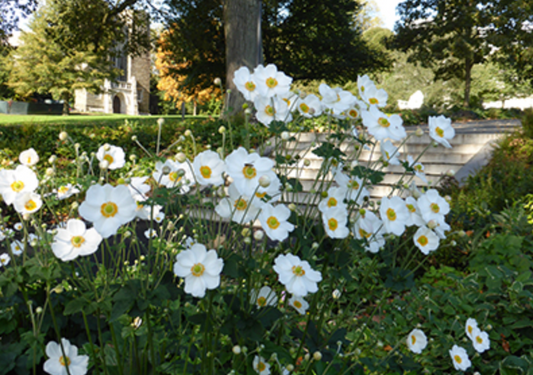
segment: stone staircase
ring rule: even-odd
[[[426,177],[431,185],[436,186],[445,174],[453,170],[455,177],[460,183],[488,162],[495,143],[507,133],[521,127],[520,120],[490,120],[453,124],[456,134],[450,143],[453,147],[449,149],[440,145],[433,147],[428,132],[428,126],[410,127],[406,129],[411,136],[406,143],[401,146],[399,158],[404,161],[409,154],[416,159],[422,151],[427,150],[418,161],[424,165]],[[325,190],[332,180],[332,175],[328,176],[324,185],[320,186],[313,185],[323,159],[310,152],[328,139],[327,135],[319,133],[305,133],[298,136],[298,141],[285,143],[285,149],[289,153],[300,155],[299,169],[290,172],[288,177],[297,178],[303,186],[303,193],[288,193],[284,199],[298,204],[308,200],[309,191],[313,189],[319,191]],[[404,172],[403,166],[395,166],[391,165],[381,170],[386,173],[383,181],[374,187],[370,192],[372,199],[378,199],[389,194],[400,179]],[[373,163],[382,164],[377,161],[382,156],[378,145],[374,151],[364,150],[360,153],[358,160],[359,164],[365,166]],[[356,142],[343,142],[339,147],[347,156],[347,160],[352,160],[355,153]],[[415,176],[413,180],[419,187],[428,185],[419,178]],[[418,137],[413,134],[420,127],[424,132],[424,136]],[[304,158],[309,161],[308,167],[303,164]],[[410,178],[404,178],[403,182],[410,181]],[[395,146],[399,146],[399,142],[395,142]]]

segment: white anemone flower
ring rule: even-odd
[[[309,118],[316,117],[321,115],[323,111],[323,106],[320,100],[317,96],[313,94],[309,94],[303,99],[298,102],[297,108],[300,114],[304,117]]]
[[[278,201],[281,197],[281,183],[279,179],[275,173],[272,172],[262,176],[267,176],[270,180],[270,184],[264,188],[260,183],[255,193],[254,199],[252,200],[252,204],[257,207],[261,208],[268,203],[272,204]]]
[[[60,344],[52,341],[47,344],[45,351],[48,358],[43,367],[44,371],[51,375],[66,375],[69,373],[72,375],[85,375],[87,372],[89,357],[86,355],[78,355],[78,350],[75,345],[71,345],[69,340],[62,338],[61,341],[63,347],[64,353],[63,352]],[[68,367],[68,373],[67,370],[67,365]]]
[[[477,330],[479,330],[477,321],[475,319],[471,318],[470,318],[468,319],[467,319],[465,327],[465,332],[468,337],[472,340],[474,339],[473,333]]]
[[[375,254],[385,245],[385,241],[383,235],[384,230],[383,223],[372,211],[366,211],[364,215],[359,215],[352,228],[352,232],[357,239],[363,239],[367,240],[367,245],[365,246],[365,250]]]
[[[11,259],[9,255],[10,254],[4,253],[0,255],[0,267],[5,266],[7,266],[10,262]]]
[[[366,104],[366,103],[356,99],[352,106],[345,111],[347,117],[351,118],[351,119],[355,120],[361,117],[361,115],[362,111],[366,111],[368,108]],[[356,136],[358,135],[353,135]]]
[[[306,314],[308,307],[309,309],[309,304],[303,297],[294,295],[289,299],[289,305],[296,309],[299,314],[304,315]]]
[[[301,100],[299,96],[295,93],[290,91],[288,91],[284,94],[280,95],[276,95],[276,97],[284,101],[287,105],[288,111],[291,112],[296,111]],[[292,114],[291,116],[289,112],[288,118],[283,121],[288,122],[292,121]]]
[[[154,229],[149,229],[144,232],[144,235],[147,239],[154,238],[158,237],[158,234],[156,230]]]
[[[420,197],[417,201],[421,216],[428,223],[432,220],[438,223],[444,223],[444,216],[449,213],[450,209],[449,203],[445,199],[439,195],[438,191],[434,189],[430,189]]]
[[[409,218],[409,213],[406,206],[404,201],[399,197],[395,196],[391,198],[382,197],[380,208],[380,215],[384,225],[385,233],[392,233],[398,236],[402,235],[405,230],[405,225]]]
[[[233,179],[233,183],[240,193],[249,196],[254,194],[259,185],[259,179],[264,175],[272,175],[274,163],[270,158],[262,157],[257,153],[248,153],[243,147],[239,147],[226,157],[227,174]]]
[[[437,117],[429,117],[428,120],[429,130],[429,134],[432,139],[448,148],[452,148],[449,142],[455,135],[455,130],[451,124],[451,120],[442,115]]]
[[[17,198],[21,194],[28,192],[32,192],[37,189],[39,182],[34,171],[24,165],[20,165],[14,170],[5,170],[7,169],[0,170],[0,193],[7,205],[11,205]]]
[[[270,98],[276,95],[284,95],[290,90],[290,86],[292,82],[292,78],[277,70],[277,68],[274,64],[270,64],[265,67],[262,65],[258,65],[254,70],[253,77],[257,85],[257,89],[260,95],[260,96]]]
[[[285,255],[281,254],[275,258],[273,269],[278,274],[280,283],[284,285],[289,293],[303,297],[310,293],[315,293],[318,289],[317,283],[321,281],[322,277],[319,271],[313,270],[307,261],[303,261],[297,256],[290,254]]]
[[[340,206],[329,209],[322,213],[322,218],[324,227],[326,232],[330,238],[342,239],[347,237],[350,233],[350,232],[347,226],[348,217],[348,213],[346,209],[347,208],[339,207]]]
[[[274,207],[270,204],[265,204],[262,208],[258,218],[262,227],[269,238],[274,241],[284,241],[294,229],[294,225],[287,221],[292,213],[287,206],[280,204]]]
[[[365,197],[369,197],[369,191],[363,185],[363,181],[361,178],[354,176],[349,176],[343,173],[339,170],[334,175],[335,180],[342,190],[343,188],[345,192],[345,199],[349,201],[355,201],[358,205],[362,205],[365,199]]]
[[[364,74],[366,75],[360,76],[358,76],[358,78],[357,83],[360,97],[363,99],[366,97],[366,92],[376,86],[375,85],[374,82],[370,79],[368,75]]]
[[[254,101],[254,106],[256,110],[256,117],[259,122],[268,127],[272,121],[276,120],[277,121],[289,122],[292,120],[292,116],[290,115],[289,108],[286,102],[278,96],[269,98],[270,97],[258,96]]]
[[[84,219],[92,222],[94,227],[103,238],[108,238],[116,233],[119,227],[129,222],[135,218],[136,214],[137,205],[127,187],[123,185],[113,187],[108,184],[102,185],[93,185],[87,190],[85,200],[79,207],[79,213]]]
[[[343,187],[330,187],[327,191],[327,196],[322,199],[318,206],[321,213],[325,213],[326,211],[335,207],[340,207],[344,209],[348,209],[345,203],[344,204],[344,199],[347,193],[347,189]]]
[[[51,247],[55,256],[65,262],[76,259],[79,256],[87,256],[96,252],[102,240],[102,236],[94,228],[88,229],[83,221],[76,219],[69,219],[66,224],[66,228],[58,228]]]
[[[170,189],[171,188],[179,187],[179,194],[185,194],[190,191],[190,187],[194,182],[194,175],[189,162],[179,163],[168,158],[165,163],[157,162],[155,168],[153,175],[154,180],[158,182],[158,184]]]
[[[270,366],[263,357],[257,355],[254,357],[253,364],[253,369],[260,375],[270,375]]]
[[[408,348],[413,352],[417,354],[419,354],[426,348],[427,344],[427,338],[423,331],[419,329],[413,329],[409,334],[406,341],[407,343]]]
[[[489,337],[487,333],[478,329],[475,329],[472,333],[472,343],[474,348],[478,353],[482,353],[487,350],[490,349],[490,341]]]
[[[19,160],[21,164],[26,166],[29,167],[33,166],[37,164],[39,160],[39,157],[36,151],[32,148],[29,149],[21,152],[19,156]]]
[[[159,212],[155,215],[154,216],[154,220],[159,224],[164,220],[165,216],[164,212],[161,211]]]
[[[406,226],[408,226],[415,225],[419,227],[427,225],[426,224],[420,213],[416,199],[412,197],[407,197],[405,200],[406,205],[407,209],[409,212],[409,218],[407,222],[406,221]]]
[[[394,146],[392,142],[388,140],[386,140],[381,142],[380,147],[381,153],[383,157],[383,160],[387,162],[392,165],[400,165],[400,160],[398,159],[399,153],[399,152],[398,148]]]
[[[415,176],[419,177],[423,182],[427,184],[428,182],[424,172],[425,169],[423,165],[419,162],[415,162],[412,156],[408,154],[407,159],[407,161],[408,165],[414,169],[414,172]]]
[[[269,306],[276,306],[278,301],[277,295],[271,288],[267,286],[263,286],[260,290],[253,289],[250,295],[250,303],[255,304],[258,308]]]
[[[106,145],[101,146],[98,150],[96,154],[97,159],[101,162],[105,161],[108,163],[107,168],[113,170],[122,168],[125,164],[125,155],[124,150],[120,147],[110,145],[106,144]]]
[[[322,104],[327,108],[331,109],[334,113],[339,114],[343,113],[347,110],[356,102],[356,98],[351,92],[344,90],[340,87],[332,88],[326,84],[323,83],[319,85],[319,92],[322,97]]]
[[[233,81],[238,90],[243,94],[244,98],[248,101],[253,101],[258,94],[257,85],[254,80],[254,78],[250,71],[247,67],[244,66],[235,71]]]
[[[388,115],[382,112],[375,106],[371,106],[368,111],[361,112],[361,114],[363,125],[367,127],[368,132],[378,140],[380,141],[390,137],[392,140],[399,141],[406,137],[406,132],[403,126],[403,119],[398,115],[394,114],[392,115]]]
[[[19,231],[21,231],[23,228],[23,224],[20,222],[18,222],[13,225],[14,230]]]
[[[251,203],[252,198],[250,196],[241,194],[237,189],[234,183],[229,186],[228,191],[229,196],[222,199],[220,201],[215,208],[215,212],[220,216],[224,218],[231,218],[234,222],[241,223],[246,223],[256,218],[260,211],[259,208]]]
[[[365,102],[372,106],[383,107],[385,106],[388,98],[387,92],[383,89],[378,89],[373,85],[366,88],[363,98]]]
[[[42,206],[42,200],[40,195],[36,193],[32,192],[26,192],[19,195],[13,204],[16,211],[21,214],[31,214],[37,212]]]
[[[220,284],[220,274],[223,268],[223,260],[218,257],[214,249],[207,251],[203,244],[194,244],[187,250],[180,252],[176,257],[176,262],[173,269],[176,276],[181,277],[185,279],[185,292],[199,298],[204,298],[206,289],[212,290],[217,288]]]
[[[57,196],[58,200],[61,200],[66,199],[80,192],[80,191],[77,186],[73,185],[69,183],[65,185],[61,185],[57,190]]]
[[[437,235],[430,229],[424,226],[420,226],[417,231],[413,237],[413,241],[416,247],[420,249],[423,254],[427,255],[431,252],[437,249],[439,245],[439,239]]]
[[[471,361],[469,360],[468,355],[465,349],[456,345],[454,345],[450,351],[449,349],[449,353],[452,359],[453,364],[456,371],[457,370],[466,371],[471,365]]]
[[[144,176],[146,177],[133,177],[129,183],[128,188],[137,205],[136,208],[136,218],[143,220],[149,220],[156,217],[160,212],[163,206],[157,205],[148,205],[142,204],[149,198],[146,194],[150,192],[151,188],[149,184],[145,184],[146,180],[150,177]]]
[[[12,254],[16,256],[20,256],[23,253],[24,249],[24,245],[18,240],[13,240],[10,245]]]
[[[433,229],[434,231],[440,239],[446,239],[445,231],[446,232],[451,230],[451,229],[450,225],[443,221],[444,222],[436,222],[437,226]]]
[[[196,156],[193,162],[193,172],[199,185],[203,186],[210,185],[219,186],[224,183],[224,179],[223,174],[226,170],[226,165],[217,152],[206,150]]]

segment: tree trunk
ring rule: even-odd
[[[67,116],[70,114],[69,109],[69,101],[70,97],[69,93],[64,93],[62,94],[63,106],[62,114],[63,116]]]
[[[226,97],[225,107],[228,111],[228,115],[234,115],[242,110],[242,106],[244,102],[244,97],[238,91],[233,82],[234,72],[242,66],[246,66],[252,71],[261,61],[262,52],[260,47],[261,21],[261,0],[225,0],[224,5],[224,28],[226,47],[226,88],[231,89],[231,93]]]
[[[465,81],[464,100],[463,105],[466,109],[470,107],[470,102],[471,80],[471,74],[473,65],[470,59],[466,57],[465,64]]]

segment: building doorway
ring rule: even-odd
[[[113,101],[113,113],[122,113],[121,110],[121,101],[118,95],[115,95]]]

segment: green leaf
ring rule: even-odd
[[[68,302],[65,307],[63,314],[65,315],[69,315],[77,313],[83,310],[83,307],[87,305],[87,301],[82,297],[81,297],[79,298],[78,298]]]
[[[333,144],[325,142],[327,143],[323,143],[318,147],[311,151],[314,153],[314,154],[325,159],[328,159],[333,158],[338,160],[342,157],[346,156],[340,149],[336,147]]]

